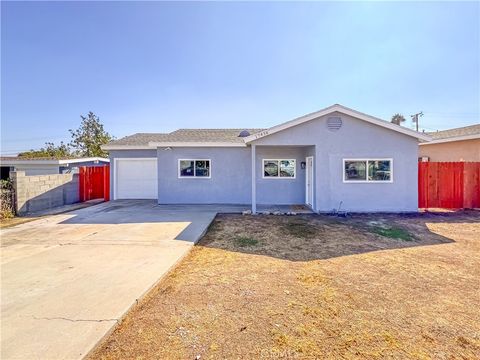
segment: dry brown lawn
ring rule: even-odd
[[[11,218],[4,218],[0,219],[0,229],[11,227],[25,223],[36,220],[40,217],[13,217]]]
[[[390,215],[357,215],[346,219],[326,216],[310,215],[292,217],[219,215],[204,239],[126,318],[92,355],[91,359],[196,359],[253,359],[262,358],[337,359],[480,359],[480,213],[472,211],[446,214]]]

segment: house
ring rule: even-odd
[[[473,161],[480,162],[480,124],[469,126],[447,130],[428,133],[432,138],[432,141],[427,143],[420,143],[419,154],[420,160],[424,161],[445,162]]]
[[[111,162],[111,199],[156,199],[159,204],[250,204],[254,213],[258,205],[294,205],[305,204],[316,212],[328,212],[338,208],[341,202],[344,210],[360,212],[382,211],[399,212],[417,211],[417,175],[418,141],[430,141],[429,136],[336,104],[324,109],[267,129],[182,129],[167,133],[138,133],[109,143],[102,148],[108,150]]]
[[[78,167],[83,166],[102,166],[109,163],[110,160],[106,158],[94,157],[72,158],[64,158],[60,159],[56,158],[36,158],[14,157],[0,157],[1,175],[1,180],[8,179],[10,171],[25,171],[25,175],[43,175],[52,174],[73,173],[78,172]]]

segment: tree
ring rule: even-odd
[[[72,157],[72,154],[68,145],[62,142],[57,146],[52,142],[46,142],[44,147],[38,150],[32,150],[24,152],[18,154],[18,157],[33,158],[65,158]]]
[[[104,130],[103,126],[100,122],[100,120],[93,112],[89,112],[86,117],[81,115],[82,121],[80,127],[76,130],[69,130],[72,136],[72,140],[70,144],[76,151],[77,155],[89,157],[106,157],[108,153],[101,149],[101,146],[114,139],[109,133]]]
[[[391,122],[397,125],[401,125],[402,123],[406,121],[406,120],[402,114],[397,113],[391,117]]]

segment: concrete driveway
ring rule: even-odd
[[[87,208],[38,220],[1,231],[1,359],[76,359],[84,357],[128,310],[141,297],[162,278],[165,273],[186,254],[205,232],[217,213],[212,209],[158,207],[154,201],[114,201]]]

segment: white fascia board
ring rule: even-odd
[[[112,150],[146,150],[155,149],[155,147],[153,147],[146,145],[102,145],[101,148],[103,150],[107,150],[105,151]]]
[[[409,129],[400,126],[380,119],[337,104],[336,104],[322,110],[302,116],[271,128],[249,136],[244,139],[245,143],[248,143],[278,132],[289,128],[335,112],[338,112],[370,123],[411,136],[424,141],[430,141],[431,137],[425,134]]]
[[[454,137],[447,138],[443,139],[433,140],[429,142],[423,143],[418,144],[420,145],[426,145],[443,143],[468,140],[480,139],[480,134],[474,134],[472,135],[466,135]]]
[[[60,165],[77,163],[82,162],[98,161],[105,162],[110,162],[109,158],[92,157],[88,158],[66,159],[42,159],[34,160],[36,159],[24,160],[1,160],[0,162],[2,166],[10,166],[33,165]]]
[[[155,147],[245,147],[248,146],[244,143],[221,142],[220,142],[150,142],[148,146]]]
[[[58,165],[60,164],[59,160],[0,160],[0,164],[3,166],[10,166],[29,165]]]
[[[95,161],[102,162],[109,162],[111,161],[107,158],[95,157],[88,157],[90,158],[85,158],[69,159],[65,159],[59,160],[59,164],[67,164],[72,163],[87,162]]]

